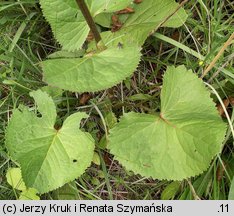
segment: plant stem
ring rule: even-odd
[[[84,0],[76,0],[77,3],[84,17],[92,32],[94,36],[97,46],[98,48],[98,43],[102,40],[99,32],[92,17],[90,12]]]

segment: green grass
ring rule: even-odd
[[[128,79],[121,84],[108,90],[90,95],[92,99],[85,104],[80,103],[81,95],[69,92],[63,92],[62,97],[55,98],[58,106],[59,124],[69,115],[79,110],[89,113],[91,117],[84,124],[85,128],[93,135],[97,144],[96,151],[100,157],[100,165],[93,164],[83,176],[59,190],[43,195],[40,199],[160,199],[161,197],[175,199],[227,199],[231,182],[234,172],[233,139],[230,124],[227,132],[222,153],[214,159],[209,169],[200,176],[176,184],[166,181],[147,179],[127,171],[117,163],[103,146],[102,138],[105,134],[106,123],[109,127],[116,120],[114,115],[118,118],[124,112],[133,111],[152,112],[158,109],[160,104],[159,98],[162,81],[162,76],[167,66],[185,64],[187,68],[191,69],[200,76],[203,71],[214,58],[225,42],[234,30],[234,2],[230,0],[192,0],[184,6],[189,16],[185,25],[178,29],[161,28],[157,33],[149,37],[143,48],[143,56],[140,66],[131,79]],[[18,1],[0,1],[0,200],[16,199],[17,194],[6,181],[5,175],[8,168],[16,166],[15,162],[10,160],[4,144],[4,135],[12,110],[22,103],[29,106],[33,106],[33,100],[29,96],[29,92],[46,85],[42,80],[42,71],[39,63],[49,55],[60,48],[54,39],[49,26],[43,17],[37,1],[26,0]],[[227,49],[213,68],[203,80],[209,82],[217,92],[222,100],[228,97],[234,97],[234,76],[233,59],[234,46],[232,43]],[[234,119],[233,105],[228,104],[227,110],[233,124]],[[219,105],[217,97],[212,93],[213,100]],[[171,191],[171,196],[165,196],[165,191]]]

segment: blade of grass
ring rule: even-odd
[[[201,61],[205,61],[206,57],[205,57],[192,49],[186,46],[179,42],[175,41],[175,40],[168,37],[159,33],[154,33],[153,36],[168,43],[177,47],[180,49],[181,49],[197,58]],[[221,71],[226,75],[232,78],[233,80],[234,78],[234,74],[223,68]],[[213,67],[217,68],[216,66]]]

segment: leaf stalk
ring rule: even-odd
[[[77,4],[81,11],[86,21],[89,26],[90,29],[94,36],[96,43],[98,49],[105,49],[105,46],[103,42],[102,41],[101,35],[100,34],[98,30],[91,14],[84,0],[76,0]]]

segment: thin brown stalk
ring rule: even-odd
[[[84,0],[76,0],[77,3],[86,21],[90,28],[91,32],[92,32],[95,39],[97,46],[98,44],[101,40],[102,40],[99,32],[97,28],[90,12]]]
[[[234,41],[234,31],[231,36],[229,38],[224,44],[220,51],[219,52],[212,61],[209,65],[205,70],[202,75],[201,78],[204,78],[208,73],[215,65],[218,60],[227,48],[232,42],[233,39]]]

